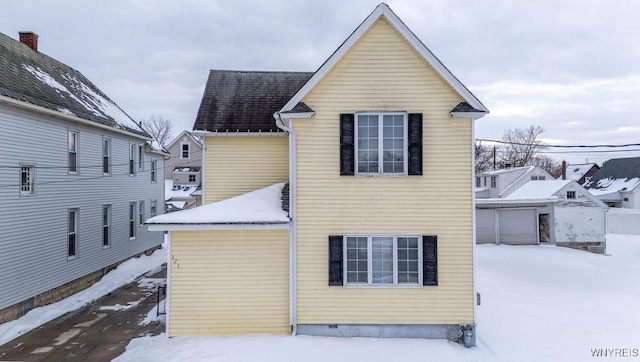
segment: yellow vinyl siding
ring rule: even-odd
[[[448,113],[463,99],[383,20],[379,20],[303,100],[316,112],[314,119],[293,121],[297,135],[297,166],[298,318],[298,324],[354,323],[391,324],[468,324],[474,322],[472,215],[472,166],[471,162],[472,124],[469,119],[452,119]],[[421,234],[438,236],[438,285],[414,288],[366,288],[328,286],[328,235],[361,234]],[[376,177],[340,176],[339,161],[339,114],[358,111],[405,111],[409,113],[423,113],[423,176],[398,176]]]
[[[247,334],[264,333],[283,334],[290,333],[289,310],[289,275],[288,230],[240,230],[236,231],[192,231],[172,232],[171,252],[169,336],[224,334]]]
[[[276,136],[205,136],[206,151],[205,200],[207,204],[249,192],[281,182],[288,182],[288,137],[284,135]]]

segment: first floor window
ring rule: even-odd
[[[110,245],[110,236],[111,214],[111,205],[102,205],[102,242],[104,248]]]
[[[153,217],[157,215],[157,200],[151,200],[150,203],[150,216]]]
[[[188,175],[188,182],[196,182],[196,175]]]
[[[407,174],[406,159],[407,118],[405,113],[360,113],[356,115],[356,147],[357,173],[370,174]]]
[[[413,284],[422,285],[421,254],[421,248],[420,237],[416,236],[346,236],[344,239],[346,284],[377,285],[396,285]]]
[[[144,201],[140,201],[139,204],[139,223],[141,227],[143,225],[145,220],[144,215],[144,211],[145,205]]]
[[[68,172],[72,173],[76,173],[78,165],[77,166],[78,160],[77,156],[78,144],[78,132],[70,130],[68,132]]]
[[[78,209],[70,209],[68,212],[68,258],[72,258],[77,257],[78,253]]]
[[[24,196],[35,195],[35,165],[30,165],[20,164],[20,195]]]
[[[135,214],[136,216],[136,204],[137,203],[133,202],[129,204],[129,235],[130,239],[135,239],[136,235]]]
[[[476,187],[479,187],[477,188],[481,187],[481,179],[480,177],[476,177]]]

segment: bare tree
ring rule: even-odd
[[[509,164],[513,167],[520,167],[534,164],[534,160],[538,152],[544,150],[545,146],[540,137],[544,130],[542,127],[532,125],[525,129],[510,129],[506,130],[502,137],[503,145],[501,148],[500,157],[503,164]]]
[[[551,157],[546,155],[536,155],[533,160],[532,164],[540,167],[556,178],[560,177],[562,173],[562,168],[561,163],[557,161]]]
[[[493,165],[493,146],[483,145],[479,142],[475,142],[475,172],[480,173],[488,171],[492,169]]]
[[[159,116],[152,116],[147,119],[142,120],[141,123],[142,128],[154,138],[158,143],[164,147],[170,140],[172,132],[173,125],[170,119],[163,118]]]

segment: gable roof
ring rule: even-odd
[[[306,72],[282,72],[211,70],[205,88],[203,96],[193,129],[197,131],[222,132],[283,132],[277,127],[272,114],[284,105],[307,81],[314,73]],[[295,105],[302,110],[311,110],[305,104]]]
[[[530,199],[547,198],[555,196],[556,193],[569,184],[575,182],[572,180],[544,180],[542,181],[529,181],[509,195],[504,199]]]
[[[540,171],[545,174],[546,177],[549,177],[549,180],[555,180],[555,178],[539,166],[526,166],[522,168],[528,168],[527,170],[509,185],[501,192],[500,192],[499,196],[502,197],[502,195],[510,195],[509,191],[513,188],[522,180],[528,177],[532,172],[536,170]]]
[[[586,189],[602,189],[609,188],[609,191],[627,191],[635,188],[640,181],[640,157],[636,157],[634,158],[629,158],[611,159],[605,162],[602,167],[598,170],[584,186]],[[613,189],[614,184],[619,184],[620,188],[616,190]],[[632,179],[638,179],[635,181]]]
[[[324,77],[339,61],[375,23],[381,17],[386,19],[389,23],[437,73],[448,85],[463,98],[467,106],[460,104],[453,109],[459,109],[455,113],[459,114],[464,112],[474,113],[477,117],[490,112],[439,60],[415,35],[385,3],[381,3],[376,8],[337,49],[321,66],[305,84],[301,89],[296,92],[280,110],[281,113],[291,111]]]
[[[168,149],[172,147],[174,143],[175,143],[184,136],[188,136],[191,140],[199,146],[202,147],[202,142],[198,139],[194,137],[193,136],[190,131],[184,130],[179,134],[179,135],[169,142],[165,148]]]
[[[585,164],[570,164],[566,166],[566,179],[574,180],[577,181],[581,179],[586,173],[594,167],[598,168],[597,163],[587,163]]]
[[[69,66],[31,48],[24,44],[0,32],[0,95],[15,100],[55,111],[61,115],[72,116],[146,137],[150,137],[146,132],[108,97],[81,73]]]

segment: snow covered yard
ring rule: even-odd
[[[506,246],[482,245],[477,247],[477,289],[482,295],[482,305],[477,309],[478,347],[467,349],[456,344],[440,340],[352,338],[348,339],[299,336],[184,337],[168,339],[164,336],[135,338],[116,361],[331,361],[400,361],[405,360],[454,361],[576,361],[599,360],[593,354],[596,349],[608,349],[607,353],[618,356],[607,360],[640,360],[640,237],[608,234],[607,239],[608,257],[554,246]]]

